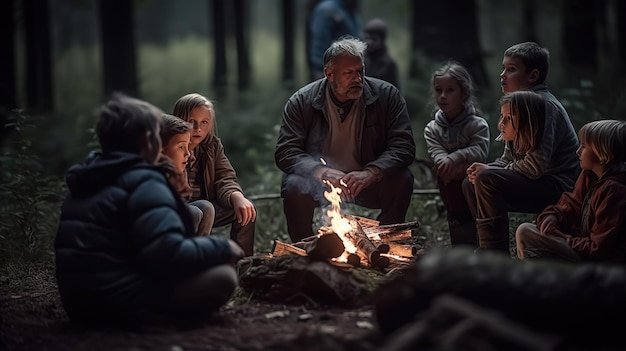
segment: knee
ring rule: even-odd
[[[473,184],[475,189],[479,189],[482,191],[489,189],[494,190],[499,189],[505,184],[509,181],[503,174],[502,169],[485,169],[477,173]]]
[[[531,235],[536,232],[537,228],[535,224],[531,223],[521,223],[516,230],[515,235],[517,241],[522,241],[528,237],[530,235]]]
[[[211,285],[214,290],[214,296],[211,297],[213,303],[218,306],[221,306],[227,303],[238,285],[238,276],[235,268],[229,265],[221,265],[211,269]]]
[[[198,208],[202,213],[205,216],[209,215],[214,217],[215,215],[215,208],[213,204],[210,201],[206,200],[197,200],[191,203],[191,204]]]
[[[199,222],[203,217],[203,211],[198,207],[194,205],[190,204],[188,204],[187,208],[191,214],[194,221]]]

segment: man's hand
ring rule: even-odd
[[[354,171],[349,173],[341,179],[345,183],[345,187],[348,192],[350,200],[352,200],[359,195],[362,190],[368,187],[376,181],[376,175],[375,174],[367,170],[362,171]]]
[[[240,225],[244,226],[252,222],[256,219],[256,211],[254,206],[240,191],[236,191],[231,194],[230,200],[237,219],[237,221]]]
[[[325,170],[322,174],[321,176],[321,180],[326,180],[328,181],[336,187],[342,187],[340,183],[340,180],[347,175],[343,172],[335,169],[329,168],[325,168]]]

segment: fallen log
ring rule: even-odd
[[[335,305],[348,308],[357,306],[366,302],[371,295],[371,288],[377,286],[383,274],[369,269],[368,275],[360,274],[356,275],[362,268],[343,268],[322,260],[313,260],[308,257],[302,257],[295,255],[286,255],[277,257],[269,257],[254,256],[245,258],[238,262],[241,288],[254,298],[283,304],[290,303],[301,305],[313,303],[324,305]],[[362,278],[371,276],[371,280],[366,281]]]
[[[497,312],[474,304],[470,301],[449,295],[442,295],[434,300],[432,306],[426,311],[422,317],[412,322],[390,336],[380,349],[390,351],[429,350],[455,350],[482,351],[486,349],[493,350],[541,351],[556,351],[561,341],[558,336],[545,334],[533,331],[529,328],[504,317]]]
[[[479,306],[495,310],[514,321],[530,327],[537,331],[564,336],[567,341],[576,346],[593,346],[595,350],[626,345],[626,340],[621,336],[626,320],[626,270],[623,265],[595,264],[572,264],[546,260],[513,260],[507,255],[487,252],[475,253],[470,249],[451,248],[446,250],[434,250],[424,255],[400,275],[380,287],[374,297],[375,310],[380,330],[384,333],[389,333],[412,321],[429,308],[437,297],[446,294],[465,299]]]

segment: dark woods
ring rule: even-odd
[[[19,105],[35,112],[44,112],[54,108],[52,52],[57,49],[52,44],[51,0],[11,0],[0,3],[1,31],[0,83],[1,87],[0,102],[3,125],[8,112]],[[492,6],[509,6],[500,2],[486,1],[447,0],[434,2],[407,1],[405,5],[410,9],[410,47],[409,70],[407,79],[416,78],[419,73],[418,50],[435,60],[453,59],[468,67],[480,87],[486,88],[490,86],[484,63],[485,54],[479,39],[480,24],[477,15]],[[618,62],[623,62],[626,52],[626,23],[626,4],[614,1],[576,1],[554,2],[553,6],[560,6],[563,17],[562,39],[566,59],[570,64],[601,70],[608,78]],[[138,42],[135,36],[135,18],[142,4],[129,1],[101,1],[96,1],[102,51],[104,95],[119,90],[138,96],[137,53]],[[248,89],[251,83],[250,34],[255,29],[250,26],[250,2],[245,0],[208,0],[206,18],[214,44],[210,49],[215,61],[211,77],[207,77],[215,90],[224,92],[227,81],[227,40],[234,40],[236,51],[236,87],[240,90]],[[295,78],[296,41],[305,40],[299,37],[298,20],[314,0],[279,0],[274,11],[279,12],[282,60],[268,63],[281,67],[281,82],[291,87]],[[523,18],[524,40],[538,41],[538,22],[542,21],[542,15],[533,0],[525,0],[520,14],[510,14]],[[18,91],[16,49],[19,39],[23,40],[26,61],[24,91]],[[88,2],[79,2],[73,6],[87,6]],[[446,19],[433,15],[446,13]]]

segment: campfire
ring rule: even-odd
[[[336,265],[365,266],[381,268],[387,268],[391,262],[408,262],[419,253],[419,249],[414,245],[397,243],[412,237],[412,230],[420,228],[418,221],[386,225],[379,225],[378,221],[364,217],[349,215],[341,213],[341,188],[335,187],[328,181],[323,182],[331,188],[323,194],[332,206],[326,213],[330,221],[330,226],[319,227],[318,234],[293,244],[289,244],[275,240],[272,256],[294,255],[305,256],[317,259],[327,259]]]

